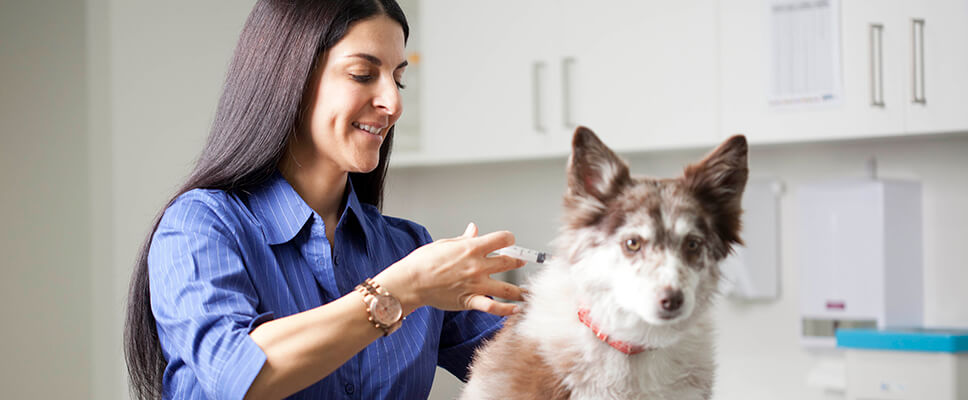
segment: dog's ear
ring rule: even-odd
[[[567,168],[568,189],[564,206],[580,212],[572,215],[583,221],[574,221],[582,225],[594,221],[604,210],[606,205],[619,191],[623,187],[629,184],[631,180],[628,165],[610,149],[588,128],[581,126],[575,130],[572,143],[572,151]]]
[[[686,167],[683,179],[685,186],[699,201],[715,221],[717,233],[728,244],[743,244],[740,236],[742,207],[741,202],[749,173],[747,160],[748,146],[745,136],[737,135],[728,139],[698,163]]]
[[[604,203],[614,196],[621,187],[629,183],[630,179],[629,169],[626,163],[622,160],[598,138],[596,134],[586,127],[580,126],[575,131],[572,143],[572,153],[569,161],[568,188],[577,195],[593,197]]]

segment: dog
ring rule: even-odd
[[[741,240],[741,200],[748,176],[746,138],[740,135],[728,139],[697,163],[686,167],[682,176],[671,180],[631,176],[627,165],[588,128],[578,127],[574,133],[567,173],[563,226],[553,243],[557,253],[531,281],[522,311],[507,320],[502,330],[475,352],[470,369],[470,377],[461,394],[463,400],[494,399],[710,399],[715,371],[711,307],[718,294],[719,264]]]

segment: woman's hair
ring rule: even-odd
[[[378,15],[387,15],[402,26],[405,40],[410,35],[405,16],[395,0],[258,0],[244,25],[229,69],[209,137],[193,171],[168,204],[183,193],[196,188],[217,189],[233,192],[248,190],[265,182],[276,170],[289,139],[294,135],[309,104],[302,104],[312,74],[322,53],[340,41],[354,22]],[[162,379],[166,365],[151,308],[147,260],[152,237],[160,221],[162,209],[142,247],[130,282],[124,334],[125,353],[132,393],[138,398],[160,398],[162,394]],[[369,173],[350,173],[349,178],[361,202],[381,208],[384,182],[393,136],[391,127],[381,147],[379,165]]]

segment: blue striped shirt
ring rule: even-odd
[[[196,189],[179,196],[164,214],[152,240],[148,258],[151,304],[167,365],[163,379],[166,399],[242,399],[267,358],[248,334],[262,322],[315,308],[345,295],[366,278],[371,277],[432,239],[425,228],[412,222],[382,215],[375,206],[359,203],[351,184],[347,184],[346,205],[338,223],[332,252],[321,217],[310,208],[278,172],[266,184],[248,193]],[[473,351],[482,340],[491,336],[501,325],[501,318],[478,312],[447,312],[424,306],[411,314],[397,332],[375,341],[327,377],[291,397],[295,399],[411,399],[428,397],[437,364],[463,380]]]

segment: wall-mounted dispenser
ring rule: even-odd
[[[784,184],[777,179],[749,180],[743,195],[742,237],[745,244],[734,246],[733,252],[721,265],[724,279],[721,280],[720,290],[731,297],[745,300],[762,301],[776,300],[779,296],[780,246],[780,198],[784,190]]]
[[[860,328],[913,327],[922,325],[923,306],[921,184],[913,181],[869,179],[853,179],[806,185],[798,187],[798,267],[800,271],[801,342],[809,346],[833,347],[836,343],[834,335],[837,328]]]

